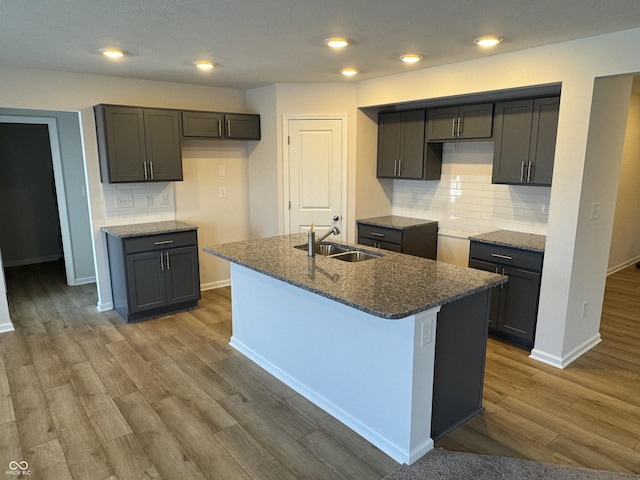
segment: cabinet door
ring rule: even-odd
[[[402,112],[402,146],[400,162],[398,166],[398,177],[409,179],[422,179],[424,171],[425,125],[425,110]]]
[[[456,130],[458,114],[459,110],[458,107],[448,107],[444,108],[429,109],[427,112],[427,138],[430,140],[445,140],[454,139],[456,135]]]
[[[491,138],[492,134],[493,114],[493,102],[487,104],[469,105],[461,106],[458,113],[459,125],[457,128],[457,139]]]
[[[161,181],[178,181],[183,179],[180,142],[179,115],[178,111],[155,109],[144,109],[145,141],[146,145],[148,168],[148,180]]]
[[[134,313],[156,308],[166,305],[165,280],[163,259],[158,251],[126,255],[127,272],[128,294],[130,305],[129,313]]]
[[[559,97],[536,99],[533,105],[533,114],[531,134],[531,141],[529,159],[532,163],[532,172],[529,183],[537,185],[551,185],[553,170],[559,111]]]
[[[496,103],[495,108],[496,115],[495,128],[495,138],[492,183],[520,184],[526,181],[526,171],[529,158],[532,120],[533,100],[520,100],[522,101],[502,102]]]
[[[163,252],[166,280],[167,304],[173,304],[200,299],[200,291],[198,257],[198,252],[196,246],[185,247],[170,249]]]
[[[402,129],[402,114],[399,112],[380,113],[378,121],[378,141],[377,164],[377,178],[391,178],[396,177],[397,171],[397,164],[400,159],[401,151]]]
[[[223,122],[224,114],[220,113],[206,112],[184,111],[182,114],[182,133],[184,137],[213,138],[222,138],[223,134]]]
[[[225,130],[224,136],[229,139],[260,140],[261,136],[260,123],[260,116],[252,114],[224,114]]]
[[[501,307],[500,303],[501,299],[501,293],[503,290],[505,284],[491,288],[490,296],[489,321],[489,328],[493,330],[497,329],[500,322],[500,313]],[[494,273],[501,273],[501,269],[498,265],[470,258],[468,266],[477,269]]]
[[[146,157],[146,149],[144,135],[144,123],[143,112],[142,108],[129,107],[99,106],[96,110],[96,120],[98,140],[100,146],[101,174],[102,182],[116,183],[127,182],[139,182],[145,180],[144,162]]]
[[[540,281],[540,274],[506,266],[503,273],[509,276],[509,280],[504,286],[505,297],[502,324],[498,326],[501,331],[508,335],[507,338],[528,348],[533,346],[537,316]]]

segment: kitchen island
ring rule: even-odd
[[[309,257],[305,248],[306,235],[297,234],[204,247],[204,251],[231,262],[233,335],[229,344],[401,463],[413,463],[433,447],[433,439],[444,435],[481,411],[482,387],[487,334],[489,289],[507,280],[503,276],[406,255],[354,245],[349,246],[381,256],[360,262],[345,262],[335,258],[319,256]]]

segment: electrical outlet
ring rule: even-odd
[[[116,208],[120,209],[123,208],[133,208],[134,204],[133,195],[120,195],[116,196]]]
[[[424,346],[432,342],[432,319],[427,319],[429,320],[424,320],[421,324],[421,341],[420,346]]]
[[[591,210],[591,214],[590,218],[591,220],[595,220],[599,219],[600,215],[600,210],[601,204],[598,202],[592,204]]]
[[[162,201],[162,205],[166,206],[169,205],[169,196],[167,193],[163,193],[161,196]]]
[[[544,215],[548,215],[549,213],[549,209],[548,205],[544,204],[541,204],[541,214]]]
[[[219,168],[219,173],[218,171],[219,177],[225,177],[226,175],[226,169],[224,165],[220,165]]]
[[[145,197],[145,200],[146,206],[152,206],[153,204],[153,195],[149,194],[148,193]]]
[[[226,187],[222,186],[223,187],[219,187],[219,197],[222,198],[226,198],[227,196],[227,192]]]
[[[582,310],[581,314],[582,318],[586,318],[587,314],[588,301],[585,301],[582,306]]]

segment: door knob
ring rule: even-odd
[[[334,221],[338,221],[340,220],[340,216],[336,215],[334,215],[333,218]]]

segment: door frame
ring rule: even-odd
[[[71,246],[70,226],[69,225],[62,165],[62,157],[61,153],[56,119],[52,117],[40,117],[0,115],[0,123],[37,124],[46,124],[48,128],[55,186],[58,208],[66,276],[67,284],[71,286],[76,285],[76,279],[73,261],[73,254]]]
[[[347,215],[348,162],[348,113],[338,114],[319,115],[311,114],[283,114],[282,133],[282,142],[283,148],[282,152],[283,180],[283,218],[284,234],[291,234],[290,213],[289,203],[290,201],[290,183],[289,136],[289,122],[292,120],[339,120],[341,124],[342,143],[341,148],[342,161],[341,174],[341,213],[343,238],[348,238],[349,225]]]

